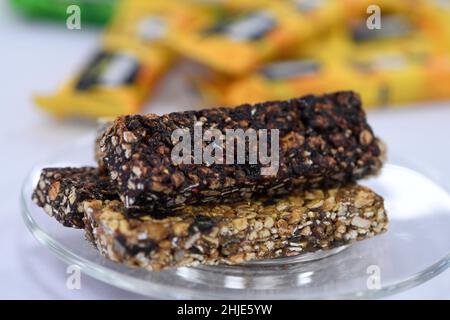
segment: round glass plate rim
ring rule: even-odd
[[[79,265],[82,272],[96,279],[129,291],[147,296],[154,296],[154,292],[164,292],[164,297],[171,298],[187,298],[222,299],[230,297],[223,292],[211,292],[205,293],[194,291],[190,288],[185,288],[167,284],[158,284],[135,278],[129,275],[121,273],[90,261],[72,252],[57,240],[40,228],[38,224],[32,216],[31,211],[28,205],[26,191],[26,184],[32,177],[33,172],[41,166],[34,166],[27,175],[22,185],[21,194],[21,214],[26,226],[39,243],[47,247],[60,259],[66,263]],[[315,297],[310,298],[333,299],[347,299],[351,298],[356,299],[379,298],[398,293],[421,284],[429,280],[438,275],[450,267],[450,251],[445,256],[435,262],[424,269],[404,279],[381,285],[380,289],[374,290],[368,289],[345,294]],[[296,289],[287,289],[284,291],[277,292],[277,299],[289,298],[292,299],[292,294]],[[246,290],[242,290],[234,289],[233,299],[239,298],[248,299],[244,295],[240,298],[239,293]],[[419,173],[426,177],[429,177],[420,170]],[[442,189],[448,191],[440,184],[438,184]],[[77,142],[87,141],[83,139]],[[138,285],[143,282],[145,285]],[[387,164],[387,166],[392,165],[396,164]]]

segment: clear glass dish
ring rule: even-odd
[[[156,298],[249,299],[300,299],[323,298],[380,298],[419,285],[445,270],[450,264],[450,196],[445,190],[416,170],[410,169],[410,165],[403,160],[393,157],[383,170],[381,176],[360,182],[370,187],[385,198],[390,223],[388,233],[342,248],[302,256],[256,262],[238,266],[204,266],[192,268],[181,268],[158,272],[130,268],[110,261],[99,255],[92,245],[85,241],[83,231],[63,227],[47,215],[31,201],[31,193],[37,181],[41,168],[47,166],[71,166],[93,165],[93,135],[81,140],[48,161],[33,168],[23,185],[22,196],[22,212],[25,223],[37,240],[69,264],[77,264],[84,273],[115,286],[137,293]]]

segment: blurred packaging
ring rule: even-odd
[[[169,46],[173,47],[176,51],[223,73],[231,75],[240,75],[250,72],[262,63],[281,56],[294,47],[317,35],[341,18],[340,10],[335,1],[330,1],[311,6],[302,6],[300,2],[291,1],[287,2],[275,1],[245,2],[241,5],[236,1],[223,7],[209,6],[208,17],[196,30],[185,30],[181,29],[170,39]]]
[[[38,106],[59,117],[72,116],[81,116],[95,118],[137,113],[146,101],[157,82],[164,74],[174,58],[174,54],[162,45],[162,40],[168,32],[170,14],[176,14],[172,5],[163,4],[170,2],[154,1],[149,5],[140,5],[145,2],[133,0],[121,3],[117,10],[120,14],[115,16],[105,31],[102,42],[102,46],[80,72],[53,95],[47,96],[37,96],[35,100]]]
[[[36,98],[38,105],[58,116],[77,115],[92,117],[107,116],[139,112],[159,80],[179,57],[187,58],[207,68],[208,72],[200,72],[192,81],[208,105],[222,104],[232,106],[244,103],[287,98],[313,93],[350,89],[360,92],[366,106],[396,106],[414,102],[450,98],[450,0],[284,0],[195,0],[149,1],[129,0],[118,2],[114,17],[106,28],[102,48],[80,73],[67,83],[54,95]],[[380,8],[381,28],[368,28],[367,18],[373,14],[374,5]]]
[[[287,99],[291,97],[312,93],[316,94],[328,91],[352,89],[360,93],[366,107],[397,105],[413,102],[450,98],[450,52],[447,47],[450,37],[442,35],[442,29],[437,27],[445,21],[432,18],[430,4],[426,6],[428,16],[424,15],[425,9],[419,10],[411,5],[411,1],[376,1],[382,8],[382,29],[369,30],[366,25],[366,9],[373,1],[345,0],[348,4],[345,20],[316,37],[292,50],[285,58],[275,60],[260,66],[253,72],[230,81],[218,73],[207,79],[199,79],[198,84],[207,99],[231,106],[245,102],[254,102],[277,99]]]

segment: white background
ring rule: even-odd
[[[81,31],[68,31],[63,24],[26,21],[13,14],[5,1],[0,1],[0,10],[0,180],[0,298],[66,299],[141,298],[135,295],[115,288],[83,275],[81,290],[66,290],[66,266],[32,237],[21,220],[19,208],[19,194],[21,184],[28,170],[39,160],[70,144],[94,128],[93,123],[80,121],[56,121],[35,108],[31,100],[32,93],[51,92],[62,80],[67,78],[89,55],[97,45],[99,30],[86,28]],[[429,174],[444,182],[450,181],[450,102],[399,109],[381,109],[368,114],[375,131],[387,142],[390,149],[427,168]],[[392,298],[439,298],[450,299],[450,271],[446,271],[425,284],[397,295]],[[176,89],[168,94],[160,94],[148,109],[155,113],[173,111],[189,104]],[[430,248],[417,248],[424,251]],[[177,83],[176,88],[183,85]]]

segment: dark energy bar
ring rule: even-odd
[[[32,196],[33,201],[39,206],[43,208],[47,214],[53,217],[62,224],[67,227],[84,228],[83,217],[84,215],[83,202],[87,200],[109,200],[118,199],[118,195],[114,188],[110,185],[108,176],[100,176],[97,168],[90,167],[74,168],[44,168],[41,173],[39,180]]]
[[[360,96],[353,92],[349,91],[320,95],[310,95],[285,101],[277,101],[248,105],[242,105],[235,108],[220,108],[173,113],[161,116],[152,114],[123,116],[116,119],[100,140],[102,158],[99,164],[104,166],[117,190],[122,201],[128,209],[145,207],[150,210],[156,208],[171,208],[188,204],[214,202],[221,203],[231,202],[256,195],[272,195],[283,194],[295,189],[327,188],[341,185],[377,173],[381,167],[384,154],[382,142],[375,137],[362,108]],[[194,128],[200,121],[203,129],[214,128],[224,132],[228,129],[279,129],[279,169],[274,175],[261,175],[262,164],[185,164],[175,164],[170,157],[174,145],[171,135],[174,130],[182,128],[193,134]]]

